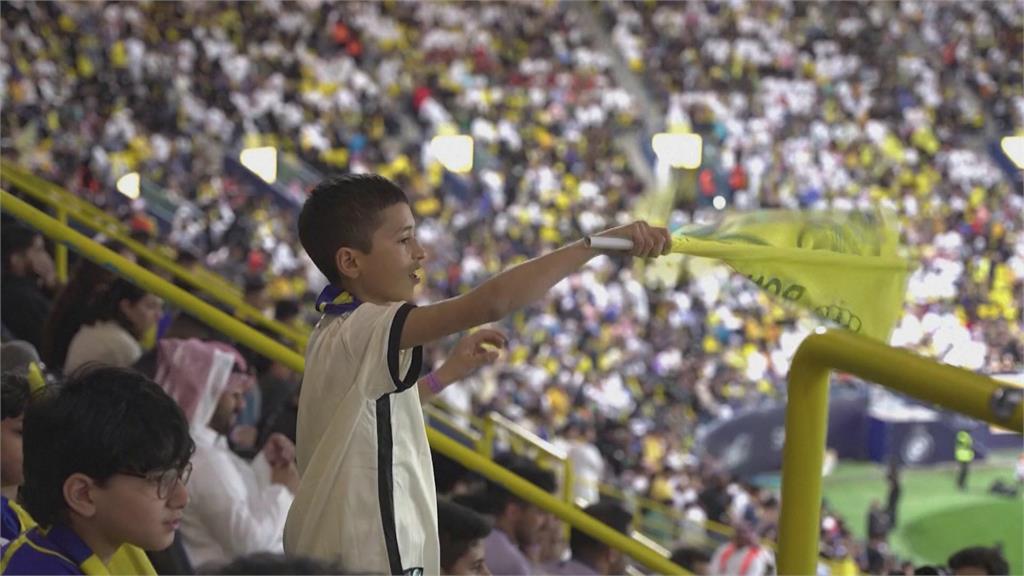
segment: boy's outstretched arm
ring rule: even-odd
[[[557,283],[577,270],[601,252],[586,247],[581,240],[560,249],[536,258],[498,274],[466,294],[440,302],[416,308],[410,311],[404,323],[400,347],[404,349],[424,344],[486,323],[498,321],[518,309],[537,301]],[[652,227],[641,220],[630,224],[605,231],[598,235],[631,239],[633,243],[632,255],[639,257],[653,257],[669,253],[672,238],[666,228]]]

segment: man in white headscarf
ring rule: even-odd
[[[243,396],[254,380],[246,371],[245,359],[234,349],[222,343],[169,339],[160,342],[156,380],[180,405],[189,421],[196,447],[190,491],[191,501],[185,512],[181,532],[192,564],[201,571],[229,561],[238,556],[259,552],[281,553],[284,524],[299,481],[292,442],[280,434],[271,436],[265,447],[250,464],[235,454],[228,448],[227,437],[238,414],[244,407]]]

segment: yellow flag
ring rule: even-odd
[[[819,317],[856,332],[887,342],[891,331],[901,314],[910,264],[898,255],[898,229],[893,215],[878,210],[871,212],[816,212],[766,211],[729,214],[713,225],[696,225],[683,228],[673,238],[672,252],[722,260],[772,295],[810,310]]]

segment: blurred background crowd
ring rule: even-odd
[[[297,242],[296,214],[305,190],[323,174],[373,171],[395,180],[409,196],[428,257],[420,300],[433,301],[457,295],[499,270],[593,231],[630,220],[650,190],[667,187],[676,199],[665,221],[674,226],[713,216],[718,196],[729,209],[862,209],[885,202],[898,212],[903,240],[916,264],[892,344],[985,374],[1019,373],[1024,365],[1024,243],[1020,173],[992,143],[1024,128],[1023,8],[1019,2],[696,2],[340,3],[336,2],[4,2],[2,13],[2,155],[115,215],[145,244],[174,249],[181,264],[213,270],[244,289],[247,301],[279,321],[301,327],[316,322],[312,302],[324,282]],[[724,268],[697,263],[678,266],[673,282],[654,282],[641,266],[603,257],[503,326],[510,339],[505,359],[441,397],[457,413],[480,415],[494,411],[567,450],[582,479],[577,495],[594,503],[597,482],[665,504],[695,523],[746,524],[763,538],[774,537],[779,495],[731,474],[695,440],[701,426],[785,397],[785,377],[796,347],[817,324]],[[3,319],[6,337],[30,342],[57,373],[96,359],[133,365],[155,355],[154,339],[203,333],[190,319],[163,308],[160,300],[82,261],[64,288],[56,282],[40,241],[4,221]],[[273,432],[294,433],[295,373],[242,351],[259,386],[250,387],[232,440],[240,454],[256,455]],[[899,569],[882,541],[855,541],[844,520],[825,510],[823,528],[834,555],[876,572]],[[703,136],[703,162],[699,169],[659,176],[649,137],[671,129]],[[430,156],[431,137],[448,132],[474,136],[474,169],[465,175],[446,171]],[[276,183],[261,182],[234,160],[244,147],[270,144],[282,155]],[[129,171],[143,176],[143,197],[126,198],[115,183]],[[8,272],[16,249],[19,275]]]

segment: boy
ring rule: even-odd
[[[185,418],[175,402],[155,384],[135,371],[117,368],[101,367],[74,374],[61,388],[44,392],[30,402],[24,417],[22,504],[39,525],[26,531],[4,549],[0,567],[4,573],[31,574],[107,574],[113,571],[153,572],[147,561],[129,569],[113,566],[113,559],[126,544],[153,551],[170,547],[188,499],[185,483],[190,473],[189,461],[194,448]]]
[[[440,573],[435,486],[420,403],[460,376],[444,367],[421,378],[422,345],[498,320],[542,297],[551,287],[599,254],[578,242],[505,271],[466,294],[419,308],[410,303],[426,254],[415,237],[415,223],[404,191],[378,175],[348,175],[325,180],[311,192],[299,217],[299,237],[305,250],[330,283],[316,302],[325,315],[312,334],[308,347],[298,418],[297,453],[302,480],[285,528],[285,552],[338,562],[343,571],[361,573]],[[670,251],[669,232],[637,222],[601,234],[633,240],[633,256],[656,256]],[[468,338],[476,358],[491,355],[481,344],[504,344],[504,339],[496,333],[478,332]]]
[[[2,486],[2,502],[0,506],[2,517],[2,531],[0,537],[4,545],[13,540],[32,522],[27,513],[16,503],[18,490],[22,482],[22,436],[24,411],[30,396],[30,387],[27,377],[11,372],[5,372],[2,376],[2,397],[0,401],[2,416],[0,423],[0,479]]]

